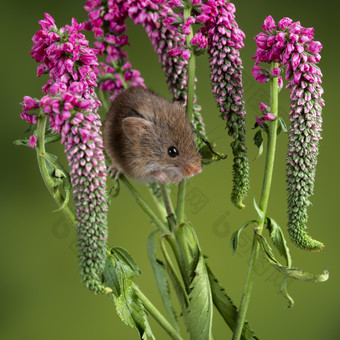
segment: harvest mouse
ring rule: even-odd
[[[184,177],[190,177],[201,172],[201,157],[197,151],[192,128],[187,119],[183,107],[178,103],[173,103],[150,90],[140,87],[130,87],[115,98],[105,119],[103,133],[104,148],[107,155],[111,160],[111,172],[116,174],[116,179],[121,172],[136,180],[147,182],[158,181],[162,183],[168,183],[172,181],[178,184]]]

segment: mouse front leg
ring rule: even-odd
[[[171,180],[171,179],[167,173],[163,171],[159,170],[158,170],[150,173],[151,176],[158,181],[163,184],[166,184],[170,182]]]

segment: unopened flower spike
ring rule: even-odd
[[[244,208],[243,201],[247,195],[249,188],[249,169],[246,145],[245,144],[245,120],[246,114],[243,96],[242,75],[242,62],[240,57],[239,50],[244,46],[243,41],[245,36],[235,20],[235,6],[231,3],[223,0],[221,1],[210,1],[202,5],[202,17],[200,18],[205,26],[201,31],[208,36],[208,51],[210,58],[211,80],[213,93],[216,101],[220,109],[222,119],[226,120],[226,124],[228,129],[228,134],[235,139],[231,144],[234,156],[233,173],[233,187],[231,197],[233,204],[239,208]]]
[[[77,224],[78,245],[81,277],[85,285],[96,293],[104,293],[108,290],[101,284],[101,275],[104,269],[106,257],[107,223],[106,169],[103,151],[103,143],[100,130],[101,124],[100,117],[96,112],[100,104],[94,91],[96,84],[96,76],[94,67],[98,64],[94,50],[88,47],[88,42],[81,32],[84,26],[72,18],[72,23],[57,31],[53,18],[45,12],[45,19],[40,21],[41,30],[34,35],[33,40],[34,44],[30,53],[37,62],[42,64],[38,66],[38,75],[41,69],[48,70],[49,79],[43,87],[44,96],[39,100],[34,100],[29,97],[24,97],[23,107],[25,114],[20,116],[29,122],[31,115],[27,112],[38,107],[49,117],[50,128],[61,135],[61,141],[65,146],[65,151],[71,170],[70,174],[76,211],[75,216]],[[36,137],[30,137],[30,147],[36,146]]]
[[[255,37],[257,49],[254,59],[256,59],[252,74],[256,77],[261,62],[277,62],[286,68],[285,78],[289,81],[287,86],[290,90],[290,124],[287,163],[288,219],[288,229],[291,240],[300,248],[313,251],[318,251],[325,247],[322,243],[311,238],[306,232],[308,218],[307,209],[310,204],[310,198],[313,194],[319,144],[321,138],[322,124],[321,112],[325,102],[322,98],[323,90],[321,86],[322,80],[322,74],[317,64],[320,60],[321,43],[313,40],[314,36],[314,28],[305,28],[298,22],[286,17],[280,20],[277,26],[273,18],[269,15],[262,26],[266,33],[261,32]],[[278,76],[281,72],[281,68],[274,68],[271,72],[271,76]],[[279,75],[279,88],[282,87],[282,79]],[[257,81],[263,80],[258,77]]]

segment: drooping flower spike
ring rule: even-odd
[[[321,86],[322,74],[317,64],[320,60],[321,43],[313,40],[314,36],[314,29],[301,26],[300,22],[295,22],[291,19],[286,17],[280,20],[277,25],[272,17],[268,15],[262,27],[266,33],[261,32],[255,37],[257,49],[254,59],[256,60],[252,75],[260,82],[262,78],[255,76],[261,62],[278,62],[281,66],[286,67],[286,77],[290,91],[290,120],[289,141],[287,159],[288,222],[288,231],[293,242],[300,248],[315,251],[321,250],[324,246],[321,242],[312,239],[306,232],[308,218],[307,207],[311,204],[309,199],[313,192],[319,146],[322,128],[322,121],[321,112],[325,102],[322,98],[323,90]],[[273,69],[271,76],[276,76],[281,72],[281,68]]]
[[[243,40],[245,36],[243,32],[239,27],[235,19],[235,7],[233,4],[223,0],[218,1],[210,0],[201,5],[202,13],[196,19],[204,24],[205,26],[199,31],[207,36],[208,50],[210,61],[212,91],[221,113],[221,117],[225,120],[229,135],[235,140],[231,143],[234,158],[233,171],[233,187],[231,197],[232,202],[236,207],[243,208],[244,206],[243,201],[247,195],[249,188],[249,168],[247,154],[247,150],[245,144],[245,120],[246,116],[245,103],[243,98],[242,71],[243,67],[239,52],[244,45]]]
[[[38,101],[29,97],[24,97],[23,108],[25,112],[20,116],[30,123],[37,123],[37,117],[27,112],[38,108],[49,117],[50,128],[61,135],[61,141],[65,146],[68,162],[71,169],[70,176],[73,189],[73,195],[76,214],[80,268],[82,279],[86,286],[96,293],[103,293],[107,291],[101,283],[101,275],[104,269],[106,257],[107,223],[106,168],[103,152],[103,143],[100,130],[101,124],[100,117],[96,112],[100,104],[94,91],[96,84],[95,68],[98,64],[94,49],[88,48],[88,42],[81,32],[84,26],[72,18],[72,24],[59,29],[55,25],[54,20],[49,14],[45,13],[45,19],[39,21],[41,28],[33,37],[34,44],[30,53],[35,60],[39,63],[37,75],[48,73],[50,77],[42,89],[45,95]],[[34,147],[36,140],[30,137],[30,145]]]

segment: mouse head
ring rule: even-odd
[[[194,136],[192,128],[187,119],[184,109],[177,103],[172,103],[163,98],[158,96],[154,96],[153,101],[143,101],[144,104],[138,107],[137,110],[131,110],[128,116],[122,120],[122,125],[124,133],[131,144],[129,149],[134,148],[134,157],[143,161],[141,165],[145,173],[143,175],[150,180],[157,180],[164,183],[172,181],[179,183],[185,177],[190,177],[201,172],[201,157],[198,153],[194,140]]]

